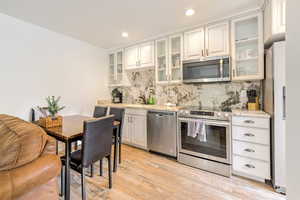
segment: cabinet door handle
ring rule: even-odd
[[[203,49],[201,50],[202,56],[203,58],[204,56],[204,50]]]
[[[244,149],[244,151],[252,153],[256,152],[255,151],[255,150],[247,148],[248,149]]]
[[[255,135],[251,133],[245,133],[244,136],[250,137],[254,137]]]
[[[245,120],[244,123],[251,124],[253,124],[256,123],[252,120]]]
[[[255,168],[255,166],[250,164],[245,164],[246,167],[253,169]]]
[[[287,87],[283,86],[282,91],[283,95],[282,93],[283,97],[283,120],[287,119],[286,118],[286,88]]]
[[[206,51],[206,56],[209,56],[209,52],[207,48]]]

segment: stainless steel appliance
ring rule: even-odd
[[[285,143],[286,133],[285,129],[286,107],[286,91],[285,68],[286,70],[285,61],[285,42],[283,41],[281,42],[275,42],[271,48],[266,51],[266,78],[264,82],[264,110],[271,115],[272,144],[272,179],[273,187],[278,191],[276,192],[285,193],[286,187],[286,176]]]
[[[177,138],[176,131],[176,124],[177,120],[175,112],[155,111],[150,111],[148,112],[147,121],[148,132],[147,135],[147,141],[149,150],[152,151],[175,157],[177,156],[177,145],[176,136]]]
[[[231,79],[230,73],[231,69],[230,56],[225,56],[227,57],[217,57],[205,60],[194,60],[184,61],[183,66],[183,82],[186,83],[212,82],[230,81]]]
[[[229,177],[231,176],[231,124],[230,126],[231,113],[219,110],[205,109],[203,110],[196,107],[192,107],[181,111],[178,114],[178,161],[185,164],[221,175]],[[198,134],[196,137],[189,134],[189,123],[196,123],[201,123],[205,128],[205,140],[199,139]]]

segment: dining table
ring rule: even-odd
[[[72,143],[81,140],[83,136],[83,122],[86,120],[96,119],[95,118],[87,116],[79,115],[73,115],[69,116],[64,116],[62,126],[55,127],[49,128],[42,127],[48,135],[65,144],[65,160],[66,158],[65,165],[65,177],[64,195],[64,199],[66,200],[70,200],[70,158],[72,150]],[[114,137],[117,137],[118,137],[119,129],[120,122],[116,121],[114,121],[112,125],[112,127],[118,130],[113,132],[115,133]],[[117,138],[113,141],[115,141],[115,146],[114,155],[115,157],[118,151],[117,149],[119,145],[117,144],[118,140]],[[116,164],[119,162],[114,162],[114,165],[118,165]],[[114,166],[115,170],[117,166]],[[38,122],[35,123],[38,124]]]

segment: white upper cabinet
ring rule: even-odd
[[[217,56],[229,55],[229,26],[228,22],[224,22],[216,24],[209,25],[204,28],[201,28],[184,33],[184,60],[195,59],[200,59]]]
[[[130,47],[125,50],[125,68],[128,69],[136,68],[138,66],[139,54],[139,48],[136,46],[132,47]]]
[[[140,44],[140,49],[139,66],[142,67],[147,67],[154,66],[154,43],[152,42],[147,42],[149,43],[145,43],[141,45]]]
[[[112,86],[121,86],[123,83],[123,76],[124,78],[123,72],[124,74],[123,66],[124,62],[123,57],[123,51],[121,50],[117,50],[119,51],[116,51],[109,53],[109,85]]]
[[[226,21],[226,23],[224,23],[213,25],[207,26],[206,29],[205,42],[206,40],[205,47],[206,47],[205,56],[218,56],[229,55],[229,25]]]
[[[264,38],[265,42],[272,39],[272,37],[277,35],[280,34],[285,34],[286,30],[286,0],[266,0],[265,4],[264,17]]]
[[[167,83],[168,81],[169,74],[168,65],[168,40],[167,38],[163,38],[165,39],[156,40],[156,57],[155,61],[156,71],[156,82],[159,83]]]
[[[136,46],[130,47],[125,49],[125,69],[137,69],[154,66],[154,42],[148,42]]]
[[[184,60],[193,59],[198,59],[202,57],[203,57],[203,53],[205,46],[205,37],[204,28],[201,28],[187,32],[184,33]]]
[[[174,83],[177,82],[181,82],[182,80],[182,67],[183,47],[183,38],[182,34],[177,34],[179,35],[174,35],[169,37],[169,66],[169,78],[170,82]]]
[[[263,33],[263,17],[261,13],[259,14],[236,19],[232,21],[231,29],[232,41],[231,48],[232,46],[232,80],[260,80],[264,79],[264,56]]]
[[[181,82],[182,78],[182,66],[183,44],[183,35],[181,34],[176,34],[178,35],[173,35],[169,37],[161,39],[156,41],[156,82],[159,83],[177,83]]]

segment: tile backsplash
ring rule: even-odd
[[[123,93],[123,103],[137,103],[140,95],[148,96],[150,89],[154,90],[157,104],[162,105],[168,102],[183,106],[196,106],[201,105],[202,107],[219,108],[231,108],[240,109],[246,107],[247,99],[247,95],[246,91],[249,89],[256,89],[261,99],[262,89],[261,81],[234,82],[220,83],[210,83],[188,84],[172,84],[168,85],[156,84],[155,79],[155,71],[152,69],[142,71],[128,72],[126,73],[130,86],[124,86],[120,88]]]

